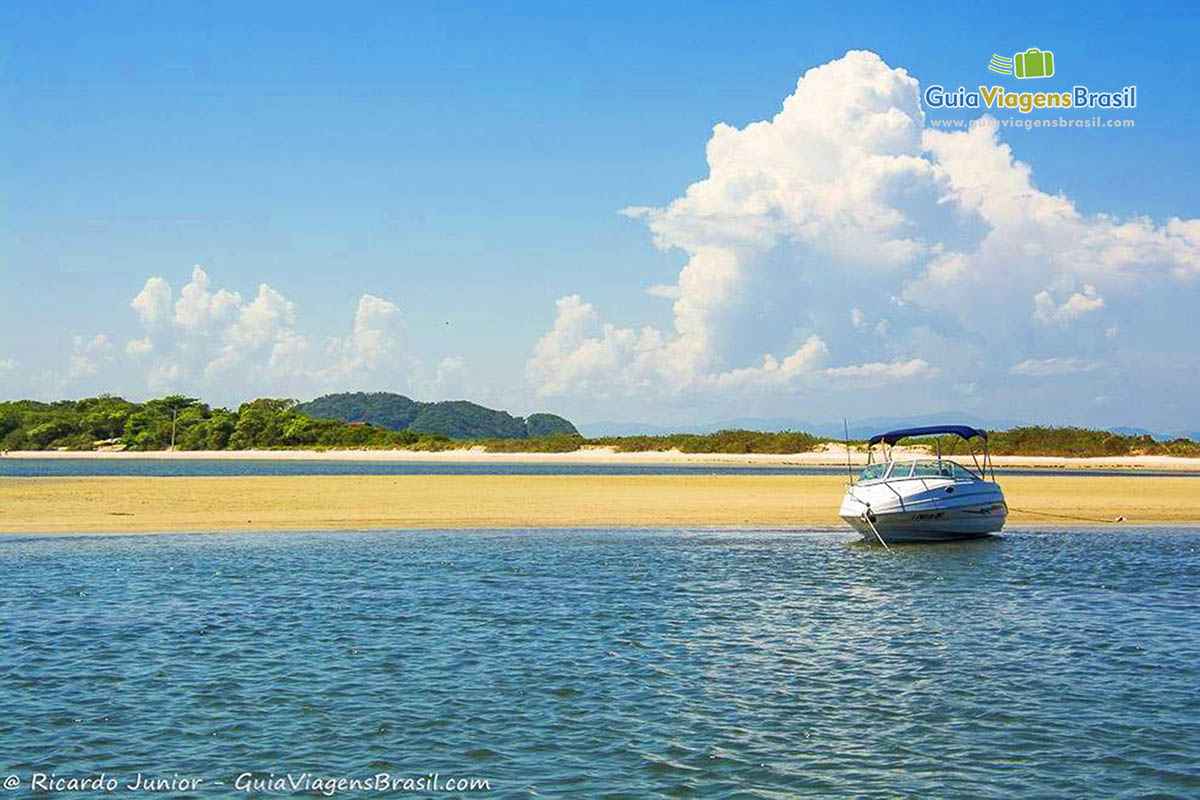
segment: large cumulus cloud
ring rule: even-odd
[[[1200,220],[1155,221],[1082,214],[1068,198],[1037,189],[1030,168],[986,125],[952,133],[926,128],[918,80],[869,52],[855,51],[804,74],[775,117],[739,128],[717,124],[707,145],[708,175],[663,208],[628,208],[624,213],[645,221],[660,249],[680,248],[688,257],[675,285],[651,286],[651,295],[672,300],[673,329],[620,327],[604,322],[602,312],[577,295],[559,299],[555,326],[541,338],[526,366],[527,381],[543,395],[595,394],[717,396],[751,392],[887,385],[942,375],[949,385],[975,389],[976,379],[1086,372],[1123,361],[1121,336],[1138,317],[1130,309],[1139,291],[1195,300],[1200,267]],[[1061,369],[1086,362],[1088,369]]]

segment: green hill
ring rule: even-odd
[[[296,407],[297,411],[313,418],[338,420],[345,422],[364,422],[398,431],[407,430],[416,432],[437,433],[456,439],[521,439],[554,435],[578,435],[576,428],[568,420],[552,414],[540,413],[524,418],[464,401],[420,402],[398,394],[382,392],[370,393],[357,392],[326,395]]]

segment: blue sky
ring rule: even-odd
[[[756,341],[754,313],[740,313],[712,336],[728,343],[679,368],[679,350],[668,340],[649,372],[631,372],[619,332],[651,328],[681,339],[671,300],[645,288],[678,284],[680,272],[712,239],[690,247],[681,221],[656,231],[672,247],[656,249],[648,221],[617,213],[630,206],[664,208],[710,174],[704,151],[718,122],[739,128],[774,116],[806,71],[865,48],[925,84],[1029,88],[986,72],[988,57],[1038,46],[1053,50],[1063,81],[1108,89],[1137,83],[1136,129],[1115,131],[1001,131],[1041,193],[1066,196],[1079,214],[1150,219],[1152,227],[1200,216],[1197,206],[1195,12],[1178,7],[1089,4],[1085,11],[1009,4],[967,13],[957,6],[859,5],[833,13],[796,4],[515,4],[485,8],[467,4],[9,3],[0,10],[4,223],[0,265],[0,388],[4,395],[49,397],[111,390],[138,398],[174,387],[230,404],[260,393],[297,394],[334,389],[391,388],[429,397],[467,396],[522,412],[546,408],[587,420],[614,418],[686,423],[753,414],[815,419],[958,409],[1048,421],[1195,428],[1192,379],[1143,369],[1149,351],[1165,363],[1190,356],[1195,325],[1176,306],[1197,297],[1190,251],[1163,265],[1161,241],[1105,285],[1083,273],[1032,275],[1017,316],[1030,328],[1011,352],[980,335],[977,382],[968,364],[938,358],[956,324],[888,318],[882,343],[841,341],[806,303],[829,293],[796,294],[795,324]],[[254,329],[212,317],[185,329],[141,316],[129,305],[154,275],[171,284],[171,305],[201,264],[212,291],[236,292],[248,308],[264,283],[274,292],[261,306],[285,321]],[[925,362],[871,381],[862,370],[747,383],[718,377],[796,352],[814,336],[826,347],[806,351],[823,371]],[[535,357],[537,344],[565,319],[560,299],[574,296],[617,335],[572,333]],[[1096,312],[1032,317],[1041,290],[1056,308],[1102,296]],[[847,264],[841,273],[866,296],[898,293]],[[788,240],[765,272],[811,261]],[[753,277],[727,290],[753,299],[763,281]],[[1136,281],[1140,259],[1170,278]],[[944,337],[938,346],[921,337],[931,324]],[[1146,392],[1144,383],[1165,377],[1165,391]],[[219,356],[237,369],[206,369]],[[363,310],[364,294],[388,303]],[[598,348],[604,363],[579,363]],[[318,369],[340,357],[344,370]]]

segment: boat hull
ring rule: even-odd
[[[1008,512],[1004,502],[946,509],[870,514],[870,524],[866,514],[843,514],[842,519],[869,541],[876,541],[876,530],[886,543],[930,542],[951,541],[984,537],[1000,531]]]
[[[886,542],[937,542],[981,537],[1000,531],[1006,519],[1008,509],[1002,492],[996,483],[981,481],[956,481],[940,479],[907,479],[869,484],[856,484],[848,490],[839,512],[842,519],[869,541],[876,542],[880,536]]]

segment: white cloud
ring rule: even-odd
[[[1034,307],[1033,317],[1044,323],[1064,324],[1075,320],[1087,313],[1105,307],[1105,302],[1093,285],[1085,285],[1083,293],[1076,292],[1060,305],[1056,305],[1051,293],[1044,290],[1033,295]]]
[[[12,371],[18,368],[20,365],[18,361],[12,358],[5,359],[0,359],[0,372]]]
[[[399,307],[387,300],[368,294],[361,297],[356,310],[352,333],[344,343],[346,354],[345,369],[371,368],[384,362],[398,349],[403,328],[403,322]]]
[[[328,387],[382,382],[393,388],[412,386],[419,381],[420,363],[408,356],[404,341],[404,323],[399,307],[387,300],[368,294],[359,298],[350,332],[343,338],[333,337],[322,343],[315,343],[308,337],[297,333],[281,321],[291,318],[292,305],[281,296],[264,295],[261,307],[254,316],[259,324],[256,335],[247,337],[250,342],[263,340],[269,330],[272,344],[267,367],[272,374],[286,376],[300,384],[307,382]]]
[[[539,340],[526,367],[526,378],[544,394],[556,394],[571,391],[591,391],[600,395],[649,387],[659,370],[666,371],[660,333],[648,328],[640,332],[600,324],[596,310],[575,294],[557,301],[557,316],[554,328]]]
[[[107,336],[103,334],[96,334],[92,337],[74,336],[72,351],[68,361],[67,377],[71,379],[87,378],[96,375],[99,371],[102,364],[112,361],[111,351],[112,346]]]
[[[93,376],[99,372],[99,366],[95,360],[75,352],[68,358],[67,378],[72,379],[84,378]]]
[[[869,276],[912,271],[918,259],[939,244],[924,237],[923,226],[933,221],[950,232],[965,226],[939,203],[945,180],[922,154],[918,83],[901,70],[888,70],[873,53],[851,53],[845,58],[807,72],[776,118],[739,129],[717,124],[707,148],[709,175],[664,208],[629,207],[623,213],[646,221],[659,248],[682,248],[689,256],[675,286],[655,288],[654,295],[673,298],[674,331],[667,333],[648,326],[636,329],[600,323],[593,306],[573,296],[560,299],[555,329],[541,339],[527,367],[526,376],[541,394],[688,391],[710,392],[799,381],[809,375],[819,341],[821,359],[836,351],[828,344],[826,311],[853,295],[840,272],[849,265]],[[871,310],[858,308],[864,322]],[[900,362],[913,358],[897,351]]]
[[[433,383],[433,398],[440,399],[452,399],[466,397],[468,392],[466,382],[469,372],[465,359],[457,356],[442,358],[437,365]]]
[[[248,347],[256,347],[275,340],[284,332],[289,330],[294,323],[294,304],[280,293],[264,283],[259,285],[256,295],[249,304],[241,304],[240,296],[227,313],[235,312],[233,324],[229,328],[230,339],[236,344]]]
[[[166,317],[170,307],[172,296],[172,289],[170,285],[162,276],[151,276],[145,283],[142,290],[134,297],[130,304],[144,324],[151,325]]]
[[[159,361],[152,366],[147,374],[146,382],[148,388],[156,393],[164,394],[179,390],[178,385],[182,371],[178,364],[168,361]]]
[[[822,373],[827,377],[846,385],[863,386],[874,386],[898,381],[934,378],[940,374],[940,370],[919,358],[898,362],[875,362],[849,366],[828,368]]]
[[[678,285],[664,285],[660,284],[648,287],[646,291],[648,295],[665,299],[675,300],[679,298],[681,293]]]
[[[812,370],[828,357],[828,348],[818,335],[809,336],[802,346],[781,361],[770,355],[764,356],[761,366],[735,369],[713,376],[706,376],[703,380],[721,389],[776,384],[782,384],[800,376],[811,374]]]
[[[223,292],[224,296],[234,298],[230,305],[214,312],[210,299],[216,296],[207,292],[208,277],[198,268],[202,281],[194,279],[192,283],[199,286],[181,319],[177,303],[176,324],[190,331],[225,322],[225,327],[219,330],[223,344],[203,370],[208,379],[216,379],[260,362],[265,352],[270,359],[266,364],[268,374],[278,375],[286,370],[279,369],[281,363],[272,356],[276,348],[285,347],[302,341],[292,329],[294,318],[294,304],[267,284],[260,284],[253,300],[247,304],[235,293]],[[231,302],[223,299],[222,304]]]
[[[346,336],[316,338],[298,329],[298,306],[278,290],[263,282],[248,302],[236,291],[214,287],[208,273],[197,265],[176,298],[169,282],[161,276],[151,277],[130,304],[146,332],[124,344],[128,367],[142,371],[146,387],[150,392],[177,391],[238,398],[269,395],[309,396],[326,391],[379,388],[425,394],[443,387],[453,387],[467,371],[465,361],[453,355],[441,361],[431,377],[407,351],[403,318],[399,306],[384,298],[365,293],[358,299]],[[70,392],[72,382],[98,375],[114,349],[105,335],[89,339],[76,337],[61,389]]]
[[[1008,372],[1015,375],[1038,376],[1049,376],[1092,371],[1100,366],[1097,363],[1074,357],[1052,357],[1043,359],[1028,359],[1011,367]]]
[[[537,344],[526,368],[526,380],[542,394],[583,396],[691,394],[735,398],[751,387],[793,386],[799,391],[897,383],[942,375],[982,397],[1012,374],[1040,376],[1086,371],[1108,358],[1091,346],[1118,347],[1082,322],[1119,316],[1123,333],[1134,323],[1138,293],[1159,292],[1182,308],[1195,303],[1200,266],[1200,220],[1170,219],[1165,223],[1080,212],[1069,198],[1037,189],[1030,166],[1017,160],[994,126],[954,132],[926,128],[917,79],[868,52],[857,51],[805,73],[776,116],[741,127],[715,125],[706,149],[708,174],[662,208],[632,207],[622,213],[646,223],[659,249],[680,248],[688,258],[674,285],[651,287],[651,295],[672,300],[670,329],[606,323],[591,304],[574,295],[559,299],[554,327]],[[1088,352],[1089,361],[1068,355],[1047,358],[1047,353]],[[941,403],[945,393],[930,389],[927,398]],[[812,354],[819,341],[821,367]]]
[[[138,339],[131,340],[126,344],[125,351],[128,355],[135,356],[140,356],[148,354],[154,350],[154,345],[149,336]]]
[[[242,299],[237,293],[222,289],[212,293],[210,280],[203,268],[198,265],[193,268],[192,278],[180,291],[180,295],[174,306],[173,322],[177,326],[189,329],[201,329],[224,323],[243,309]],[[260,288],[260,296],[264,290],[271,291],[264,283]]]

